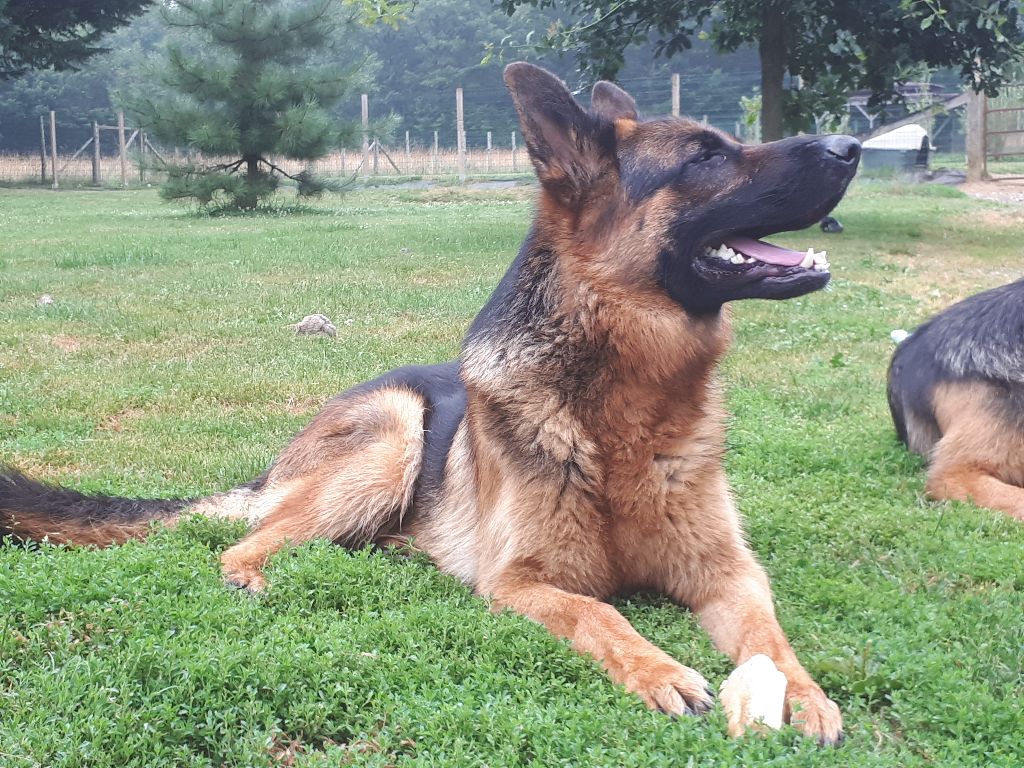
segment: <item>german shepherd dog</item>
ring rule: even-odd
[[[912,333],[895,351],[888,373],[888,398],[898,437],[910,450],[930,460],[926,490],[931,498],[970,501],[1024,520],[1024,279],[975,295],[944,310]]]
[[[749,147],[710,127],[686,119],[639,120],[634,99],[610,82],[597,83],[586,111],[555,76],[535,66],[516,62],[504,72],[541,187],[533,226],[512,266],[467,332],[458,360],[437,365],[401,368],[338,395],[292,440],[263,476],[241,488],[194,502],[119,499],[84,495],[35,482],[10,469],[0,484],[0,521],[14,537],[102,545],[146,534],[148,521],[192,512],[249,520],[253,530],[220,558],[226,582],[256,592],[266,588],[262,567],[281,547],[323,537],[349,547],[406,542],[427,553],[437,566],[491,599],[494,608],[514,610],[542,624],[600,662],[613,680],[639,696],[648,707],[676,715],[706,712],[714,697],[705,678],[644,639],[606,599],[642,590],[659,592],[695,612],[717,646],[738,665],[763,653],[789,681],[785,701],[795,726],[826,744],[841,739],[841,712],[801,666],[776,619],[768,579],[746,543],[723,469],[725,415],[715,369],[731,338],[726,302],[747,298],[786,299],[821,289],[831,277],[822,254],[802,254],[756,240],[765,235],[814,225],[839,202],[857,167],[861,147],[850,136],[800,137]]]

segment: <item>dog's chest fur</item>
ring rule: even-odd
[[[633,561],[642,572],[654,543],[695,535],[689,521],[709,512],[690,508],[691,499],[726,494],[722,474],[723,414],[713,369],[728,340],[728,319],[694,321],[672,305],[640,302],[627,304],[610,300],[589,286],[580,285],[570,306],[526,316],[529,322],[501,323],[504,333],[491,333],[469,342],[463,352],[462,374],[468,391],[467,422],[483,477],[504,478],[478,488],[483,561],[502,562],[503,551],[533,551],[553,579],[562,565],[593,560],[592,570],[565,567],[566,578],[581,580],[564,586],[590,593],[609,593],[647,580],[621,565]]]

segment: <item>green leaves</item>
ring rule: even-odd
[[[807,130],[822,113],[837,113],[851,90],[870,90],[872,106],[886,100],[899,100],[900,74],[914,64],[957,69],[966,85],[977,85],[992,96],[1006,79],[1003,66],[1024,56],[1024,29],[1019,22],[1019,4],[1013,0],[868,0],[838,3],[833,0],[804,0],[776,4],[750,0],[573,0],[558,3],[535,0],[502,0],[501,7],[510,13],[522,5],[555,5],[574,21],[551,28],[536,47],[572,53],[588,78],[614,77],[623,64],[626,48],[650,40],[659,55],[670,56],[689,47],[694,36],[706,35],[720,51],[734,51],[745,45],[762,46],[762,53],[780,53],[778,44],[765,35],[765,7],[783,15],[785,71],[779,74],[778,87],[785,72],[803,79],[801,91],[786,93],[782,106],[786,127],[792,132]],[[778,114],[777,105],[765,104],[765,113]]]
[[[72,0],[0,0],[0,81],[16,77],[28,70],[49,68],[62,69],[74,68],[96,53],[106,50],[98,44],[104,34],[120,27],[150,4],[153,0],[91,0],[87,2],[76,2]]]

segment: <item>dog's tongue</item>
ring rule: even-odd
[[[806,254],[777,246],[762,241],[744,237],[732,237],[723,241],[725,245],[744,255],[765,263],[782,266],[795,266],[801,263]]]

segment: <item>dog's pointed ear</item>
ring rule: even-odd
[[[593,183],[614,155],[614,130],[610,122],[587,112],[577,103],[562,81],[542,68],[523,62],[516,62],[505,67],[504,79],[513,99],[529,155],[541,183],[565,205],[574,205]]]
[[[593,87],[591,97],[591,109],[609,121],[626,120],[635,122],[639,119],[635,101],[631,95],[616,85],[608,81],[598,81]]]

